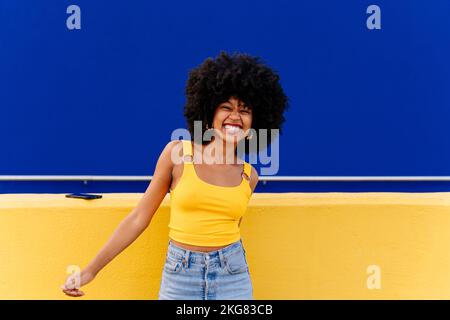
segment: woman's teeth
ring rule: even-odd
[[[241,130],[239,126],[226,125],[225,124],[224,129],[227,131],[232,134],[236,134],[237,133]]]

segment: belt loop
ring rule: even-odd
[[[187,269],[188,268],[189,268],[190,252],[190,250],[186,250],[185,255],[183,258],[183,263]]]
[[[224,268],[225,266],[225,259],[222,249],[221,249],[217,252],[219,252],[219,259],[221,266],[221,268]]]

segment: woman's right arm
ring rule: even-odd
[[[170,186],[172,171],[174,164],[171,157],[172,153],[180,148],[181,143],[178,141],[171,141],[165,147],[158,159],[152,179],[145,193],[131,213],[123,219],[110,238],[86,267],[81,272],[79,281],[75,281],[74,275],[68,277],[65,284],[62,288],[65,293],[72,296],[79,296],[84,294],[77,289],[91,281],[105,266],[134,241],[149,225],[154,214],[157,210],[168,191]]]

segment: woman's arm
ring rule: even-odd
[[[81,280],[79,285],[82,286],[90,281],[112,260],[135,240],[149,225],[154,214],[169,190],[173,166],[174,164],[171,158],[172,150],[175,146],[179,147],[179,141],[170,141],[161,153],[157,162],[153,177],[146,191],[133,211],[123,219],[110,238],[81,273]],[[70,283],[65,285],[71,289],[76,287],[70,288],[73,278]]]
[[[95,275],[108,263],[116,256],[132,243],[149,225],[154,214],[156,212],[167,193],[170,187],[173,164],[171,157],[172,149],[179,141],[171,141],[166,146],[159,157],[156,166],[153,177],[146,191],[135,208],[120,224],[108,241],[86,268]]]
[[[257,185],[259,180],[259,176],[256,170],[253,166],[251,166],[250,183],[249,182],[252,195]],[[241,222],[243,217],[241,217],[239,221],[238,226],[240,226]]]
[[[259,176],[256,170],[252,165],[251,167],[250,182],[250,186],[253,194],[254,191],[259,181]]]

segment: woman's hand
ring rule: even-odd
[[[61,288],[64,293],[69,296],[75,297],[79,297],[84,295],[84,292],[80,290],[79,291],[80,287],[90,282],[95,278],[94,274],[86,270],[82,270],[80,274],[72,274],[68,276],[65,283]],[[79,277],[79,282],[78,284],[77,277]]]

